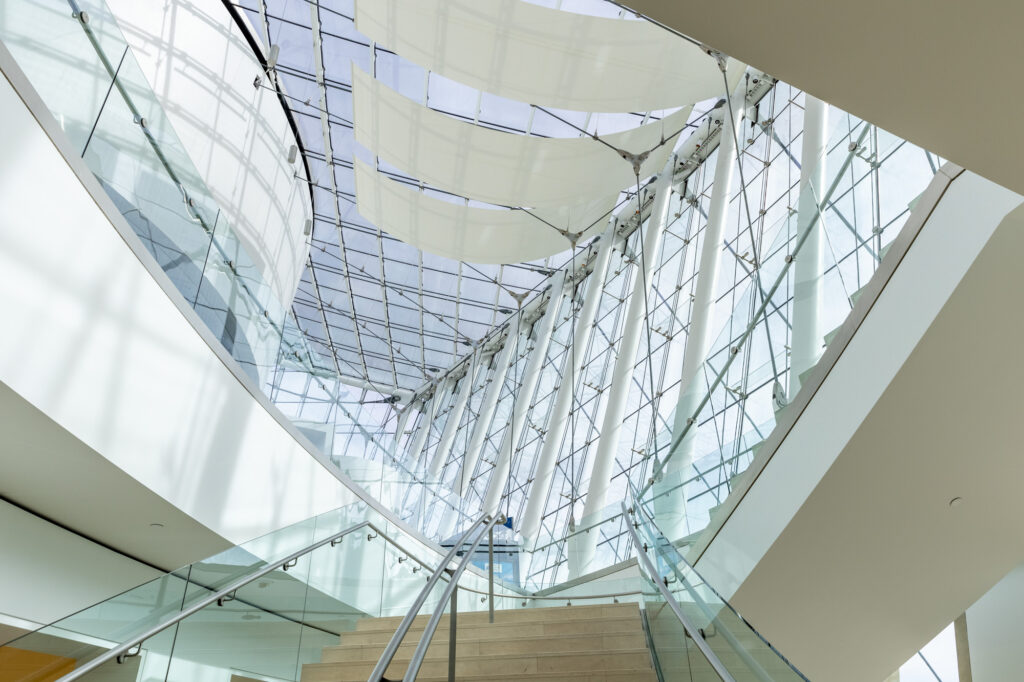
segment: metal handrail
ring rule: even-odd
[[[485,513],[471,525],[455,543],[428,579],[426,584],[419,594],[389,642],[369,677],[369,682],[382,682],[386,671],[423,604],[451,561],[465,544],[467,539],[477,528],[482,523],[491,522],[485,527],[490,528],[495,520]],[[465,555],[469,557],[479,542],[479,537],[471,550]]]
[[[499,513],[493,517],[485,516],[486,523],[484,527],[476,536],[469,549],[464,555],[455,570],[451,573],[448,585],[441,597],[435,610],[424,629],[422,636],[411,658],[402,682],[414,682],[417,676],[439,622],[444,612],[446,602],[450,599],[464,570],[473,557],[474,552],[486,533],[490,532],[494,525],[505,520],[505,516]],[[419,610],[415,608],[408,613],[406,617],[410,622]],[[452,673],[454,660],[449,660],[449,668]],[[390,661],[384,664],[385,669]],[[378,682],[374,678],[370,682]],[[383,661],[378,663],[378,668]]]
[[[345,536],[366,527],[374,527],[369,521],[364,521],[291,554],[266,566],[258,571],[235,581],[224,588],[206,597],[167,620],[151,627],[140,634],[117,646],[60,678],[55,682],[72,682],[112,660],[120,659],[129,653],[134,647],[141,647],[142,643],[171,626],[178,623],[213,603],[230,596],[233,592],[278,569],[286,569],[295,560],[325,545],[332,543]]]
[[[630,522],[627,527],[639,559],[664,599],[667,605],[682,625],[686,632],[694,642],[699,650],[723,682],[736,682],[717,656],[707,643],[702,632],[689,618],[683,611],[664,583],[658,579],[659,574],[651,559],[643,549],[643,545],[637,533],[634,523]],[[623,514],[627,515],[631,511],[623,501],[622,506]]]

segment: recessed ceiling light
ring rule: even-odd
[[[159,529],[164,527],[164,523],[155,522],[150,524],[150,527],[155,529]]]
[[[961,497],[953,497],[949,502],[949,507],[954,508],[960,505],[963,501]]]

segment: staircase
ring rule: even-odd
[[[487,612],[458,613],[457,621],[456,679],[460,681],[557,682],[567,680],[599,682],[654,682],[658,679],[653,669],[638,605],[634,603],[552,607],[495,611],[495,623],[489,623]],[[320,663],[303,665],[302,682],[365,682],[401,620],[401,616],[360,620],[355,631],[343,634],[339,645],[325,647]],[[417,679],[421,682],[441,682],[448,679],[448,616],[444,616],[429,649]],[[385,676],[391,679],[401,679],[429,616],[418,616]]]

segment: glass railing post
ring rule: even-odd
[[[448,671],[448,678],[449,682],[455,682],[455,677],[457,638],[457,609],[458,585],[456,583],[452,590],[450,601],[450,617],[449,640]]]
[[[113,90],[122,66],[130,48],[126,46],[121,56],[116,69],[111,75],[111,81],[90,130],[82,149],[80,156],[84,158],[103,113],[110,96],[110,94]]]
[[[489,531],[488,562],[488,578],[489,600],[489,622],[494,623],[494,554],[493,531],[493,526]]]

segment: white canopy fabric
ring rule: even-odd
[[[648,21],[602,18],[546,8],[518,0],[355,0],[355,26],[360,33],[422,67],[479,90],[531,104],[588,112],[626,112],[662,110],[721,96],[727,91],[717,62],[696,45]],[[745,67],[731,58],[727,66],[732,91]]]
[[[387,178],[367,163],[357,159],[354,163],[357,207],[362,216],[385,232],[429,253],[467,262],[485,264],[505,264],[532,261],[567,250],[570,245],[566,238],[525,211],[482,208],[453,203],[424,194],[417,189]],[[600,220],[584,233],[588,236],[604,229],[605,221]],[[610,213],[617,196],[607,198],[603,214]]]
[[[577,231],[579,221],[591,217],[593,198],[616,195],[636,182],[633,166],[610,147],[636,153],[651,151],[641,167],[641,178],[646,178],[663,168],[692,109],[689,105],[662,119],[627,131],[601,136],[607,145],[588,137],[546,138],[508,133],[461,121],[417,103],[392,90],[358,68],[353,68],[354,125],[356,141],[387,163],[432,186],[459,195],[497,205],[545,209],[554,208],[564,212],[557,225]],[[577,224],[567,224],[568,217],[576,218]]]

